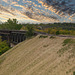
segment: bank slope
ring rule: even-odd
[[[36,36],[36,37],[25,41],[19,44],[10,50],[6,52],[6,53],[1,56],[0,57],[0,75],[73,75],[73,73],[75,70],[75,59],[74,61],[75,55],[75,43],[69,45],[63,46],[63,41],[67,38],[62,38],[58,37],[54,38],[46,37],[48,38],[39,38],[40,34],[39,36]]]

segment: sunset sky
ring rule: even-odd
[[[75,0],[0,0],[0,21],[3,22],[7,21],[10,17],[12,19],[15,18],[20,22],[18,23],[47,23],[62,22],[75,22]]]

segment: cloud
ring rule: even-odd
[[[33,13],[32,13],[28,11],[28,12],[23,13],[28,16],[30,19],[34,19],[38,21],[44,21],[42,22],[51,21],[51,19],[54,21],[59,21],[57,17],[51,16],[47,16],[43,14]]]
[[[22,19],[21,20],[23,19],[23,21],[27,19],[31,21],[31,20],[39,22],[57,22],[70,21],[68,20],[73,21],[74,21],[75,13],[74,15],[75,11],[74,8],[75,10],[74,3],[75,2],[71,3],[70,0],[65,0],[67,1],[63,0],[59,1],[60,0],[3,0],[1,1],[6,3],[3,7],[1,4],[0,6],[0,10],[1,12],[0,13],[1,17],[6,19],[7,18],[17,18],[18,20]],[[7,8],[7,5],[9,7]],[[5,6],[6,6],[5,8],[4,6]]]
[[[14,1],[14,2],[11,3],[11,5],[14,5],[18,3]]]
[[[15,16],[15,14],[13,13],[8,10],[6,10],[8,9],[0,5],[0,11],[3,11],[11,14]]]
[[[19,1],[21,0],[16,0]]]
[[[21,7],[21,8],[25,8],[26,7],[18,4],[14,4],[14,6]]]
[[[8,0],[3,0],[4,2],[8,3]]]
[[[22,8],[22,10],[25,10],[25,11],[22,11],[20,12],[20,11],[12,8],[9,10],[6,9],[5,7],[2,6],[0,6],[2,12],[3,11],[3,12],[7,12],[8,13],[6,17],[3,16],[1,16],[3,18],[4,17],[6,19],[11,17],[11,18],[17,18],[17,19],[21,19],[22,17],[23,19],[30,19],[35,21],[39,21],[39,22],[50,22],[50,21],[58,21],[58,18],[53,16],[44,15],[42,12],[44,12],[46,14],[46,12],[44,10],[40,10],[39,9],[32,6],[33,5],[38,7],[41,8],[41,5],[37,5],[37,4],[35,4],[35,2],[32,3],[32,1],[26,1],[27,3],[31,3],[31,6],[30,5],[26,5],[26,6],[20,5],[20,4],[18,4],[18,2],[11,2],[11,5]],[[5,15],[4,13],[3,15]],[[10,17],[9,17],[10,14]],[[41,12],[41,11],[43,11]],[[16,13],[18,13],[16,14]]]
[[[44,6],[46,10],[47,9],[52,12],[61,17],[64,17],[65,18],[75,13],[75,7],[73,8],[71,7],[75,6],[74,4],[70,4],[70,1],[69,0],[65,1],[66,0],[61,1],[57,0],[36,0],[43,5],[41,6]],[[67,7],[67,5],[68,5],[68,6]]]

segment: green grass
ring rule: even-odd
[[[60,58],[62,54],[66,52],[64,51],[66,51],[70,49],[70,46],[66,46],[62,48],[58,51],[56,52],[59,54]]]
[[[75,40],[71,39],[65,39],[63,42],[63,46],[66,46],[64,45],[75,43]]]
[[[75,72],[73,72],[73,75],[75,75]]]
[[[73,39],[65,39],[63,42],[63,47],[57,52],[59,55],[60,56],[64,53],[66,52],[64,51],[69,51],[67,50],[71,49],[71,52],[75,53],[75,46],[74,48],[75,44],[75,40]],[[72,57],[74,54],[71,56]],[[72,46],[72,50],[71,48]]]

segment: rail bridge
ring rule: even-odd
[[[14,45],[19,43],[20,42],[24,41],[26,38],[25,34],[26,34],[27,31],[14,30],[0,30],[0,35],[2,38],[2,40],[8,40],[6,41],[10,44],[13,44]]]

